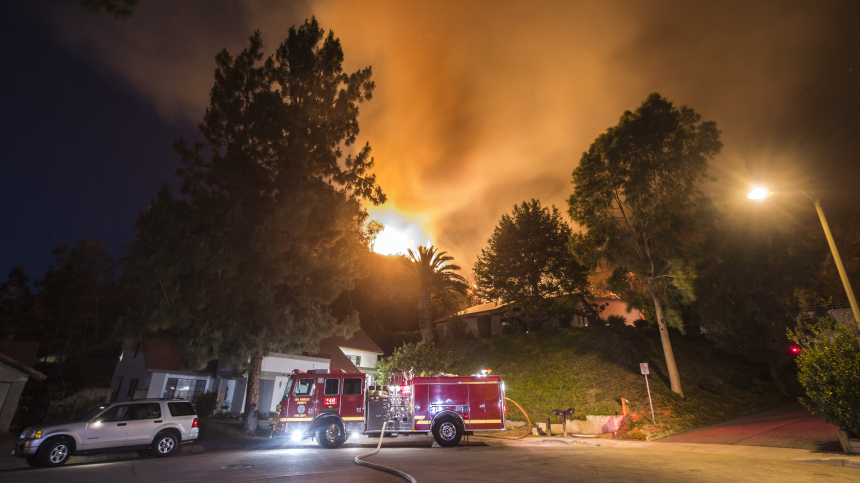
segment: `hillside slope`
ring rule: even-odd
[[[440,349],[450,361],[449,372],[463,374],[474,373],[486,366],[505,379],[508,397],[522,405],[533,423],[551,416],[552,409],[574,407],[578,418],[587,414],[610,415],[623,413],[619,398],[627,398],[633,423],[625,437],[642,438],[675,432],[777,405],[787,400],[773,385],[758,378],[758,369],[715,349],[706,341],[673,334],[672,342],[685,396],[684,400],[671,392],[661,344],[656,329],[587,327],[551,330],[528,334],[523,333],[480,340],[463,340]],[[651,424],[645,381],[639,370],[640,362],[648,362],[651,372],[649,377],[657,424]],[[525,420],[520,412],[509,404],[508,419]]]

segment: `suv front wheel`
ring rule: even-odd
[[[38,449],[41,457],[41,464],[46,467],[56,467],[61,466],[67,462],[71,452],[71,448],[68,442],[64,439],[57,439],[51,440]],[[30,463],[29,458],[27,463]]]
[[[153,442],[151,451],[155,456],[162,457],[166,457],[172,455],[178,448],[179,443],[176,435],[171,432],[164,432],[157,435]]]

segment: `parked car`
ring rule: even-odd
[[[63,465],[72,455],[88,455],[109,452],[119,452],[138,451],[141,456],[152,455],[163,457],[169,456],[176,452],[180,444],[196,440],[199,432],[197,415],[191,403],[185,400],[146,399],[108,404],[95,408],[72,421],[36,425],[25,429],[12,453],[25,459],[32,466],[54,467]]]

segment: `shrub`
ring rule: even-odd
[[[648,321],[644,319],[638,319],[634,321],[634,327],[637,328],[646,328],[650,325]]]
[[[217,405],[217,400],[218,394],[213,391],[206,392],[199,397],[195,406],[196,413],[200,416],[210,416],[214,412]]]
[[[805,390],[808,398],[800,401],[809,409],[817,412],[826,421],[855,436],[860,436],[860,344],[858,340],[860,332],[857,327],[840,324],[831,317],[823,317],[816,320],[801,320],[796,329],[787,331],[789,338],[799,345],[801,350],[796,360],[799,369],[798,378]]]
[[[387,384],[388,374],[411,369],[418,376],[428,376],[442,372],[445,366],[441,355],[431,342],[424,341],[414,344],[407,343],[395,350],[391,356],[380,359],[377,363],[378,374],[377,379],[378,384]]]
[[[618,315],[609,315],[606,320],[607,325],[613,328],[620,328],[626,326],[626,320],[624,316]]]
[[[734,386],[744,390],[751,390],[754,386],[754,379],[752,375],[746,374],[734,376],[729,379],[729,383]]]
[[[713,394],[719,395],[723,393],[725,388],[722,380],[718,378],[714,377],[706,377],[698,383],[698,387],[704,390]]]

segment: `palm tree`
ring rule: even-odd
[[[455,293],[464,294],[468,288],[463,277],[457,273],[462,267],[447,262],[452,261],[453,257],[447,256],[445,252],[438,252],[434,246],[427,247],[419,246],[417,250],[418,256],[410,248],[405,259],[407,271],[418,287],[418,304],[419,326],[423,340],[430,342],[434,340],[431,322],[431,294]]]

